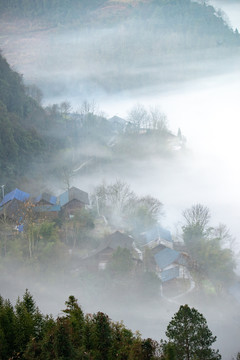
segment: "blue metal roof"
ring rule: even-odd
[[[61,206],[63,206],[69,202],[69,192],[67,191],[65,192],[59,196],[59,201]]]
[[[180,253],[176,251],[169,248],[165,248],[156,254],[154,256],[156,262],[160,269],[163,269],[168,266],[175,262],[179,257],[180,255]]]
[[[24,192],[16,188],[16,189],[9,193],[5,195],[3,200],[0,204],[0,207],[7,203],[8,202],[14,199],[24,202],[25,201],[30,197],[30,194]]]
[[[171,242],[173,242],[170,231],[167,230],[158,225],[155,226],[144,233],[144,236],[147,243],[154,241],[158,239],[162,239]]]
[[[178,266],[162,271],[161,275],[161,279],[163,283],[164,282],[174,279],[175,279],[179,277],[179,267]]]

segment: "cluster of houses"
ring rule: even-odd
[[[142,245],[137,247],[133,237],[123,232],[117,231],[104,237],[101,242],[99,247],[81,259],[84,267],[92,271],[99,271],[105,269],[113,254],[119,247],[130,250],[132,257],[135,262],[136,266],[143,266],[143,255],[146,249],[150,249],[151,257],[151,270],[157,274],[163,283],[168,283],[177,279],[188,279],[188,273],[187,267],[188,259],[188,254],[173,250],[173,240],[170,232],[159,225],[157,225],[141,234],[139,241]],[[47,193],[39,194],[36,198],[27,193],[16,189],[5,195],[0,204],[0,218],[6,218],[14,223],[19,232],[24,231],[24,224],[30,211],[32,216],[36,219],[53,219],[62,216],[65,218],[71,218],[75,213],[89,204],[89,197],[87,193],[75,187],[72,187],[57,197]]]
[[[125,248],[131,251],[133,260],[135,261],[137,267],[143,265],[143,255],[146,248],[151,249],[152,258],[151,271],[155,272],[161,280],[163,285],[178,279],[189,279],[189,273],[187,269],[188,259],[188,255],[185,253],[177,251],[173,249],[173,240],[170,232],[159,225],[156,226],[141,234],[142,239],[141,240],[142,246],[137,247],[133,237],[119,231],[117,231],[105,237],[98,248],[93,251],[84,258],[83,257],[84,266],[93,271],[104,270],[112,257],[113,253],[119,248]]]
[[[87,205],[89,205],[89,197],[87,193],[75,187],[72,187],[57,197],[47,193],[40,194],[36,197],[30,195],[30,194],[16,188],[12,191],[4,196],[0,205],[0,218],[8,219],[8,221],[11,221],[16,224],[18,230],[23,232],[23,226],[29,216],[36,219],[53,219],[62,216],[66,216],[71,217],[77,211],[83,208]]]

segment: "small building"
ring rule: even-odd
[[[0,207],[0,217],[6,219],[7,219],[15,223],[20,223],[22,220],[25,214],[26,210],[24,207],[24,203],[16,199],[14,199],[4,204],[4,206]]]
[[[85,206],[90,204],[89,201],[88,193],[81,190],[75,187],[72,187],[59,196],[59,204],[61,207],[64,214],[69,216],[74,214],[77,211],[83,208],[85,208]]]
[[[182,278],[187,278],[186,264],[185,257],[179,252],[170,248],[165,248],[161,250],[161,251],[154,255],[154,257],[156,265],[156,271],[162,282],[165,282],[173,279]]]
[[[12,221],[19,223],[21,222],[27,211],[27,207],[25,206],[25,202],[30,198],[30,194],[27,193],[20,190],[16,188],[16,189],[5,195],[1,203],[0,204],[0,217],[5,218],[7,218]]]
[[[133,244],[134,240],[133,237],[119,231],[117,231],[109,235],[104,238],[100,246],[85,258],[84,260],[86,267],[90,270],[104,270],[106,267],[113,254],[119,247],[127,249],[133,252]]]
[[[17,189],[15,189],[9,193],[5,195],[1,203],[0,202],[0,207],[2,207],[6,204],[15,199],[16,200],[21,201],[19,202],[24,202],[29,199],[30,195],[30,194],[27,193],[20,190],[16,188]]]

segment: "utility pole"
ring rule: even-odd
[[[4,189],[5,185],[1,185],[2,191],[2,201],[4,198]]]

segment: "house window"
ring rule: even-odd
[[[101,270],[105,270],[106,268],[106,262],[100,262],[98,266],[98,269]]]

